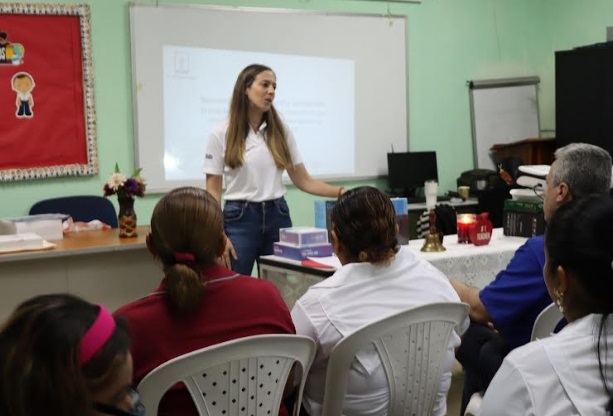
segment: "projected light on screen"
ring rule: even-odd
[[[293,132],[305,164],[311,174],[319,176],[346,176],[355,173],[355,64],[352,60],[216,49],[184,47],[165,45],[163,49],[164,163],[165,180],[204,180],[203,167],[204,157],[208,136],[214,127],[227,120],[229,103],[236,78],[242,69],[251,63],[260,63],[271,67],[277,76],[277,90],[274,105]]]

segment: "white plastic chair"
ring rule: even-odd
[[[316,347],[314,341],[307,337],[295,335],[258,335],[233,340],[191,352],[175,358],[159,366],[148,374],[138,386],[148,415],[157,416],[160,400],[169,388],[179,382],[184,382],[201,416],[218,416],[252,415],[257,416],[277,416],[286,382],[295,361],[302,365],[302,376],[297,397],[295,415],[301,402],[302,393],[308,372],[314,356]]]
[[[340,341],[332,350],[327,368],[325,393],[323,407],[323,416],[337,416],[342,415],[348,372],[356,353],[373,342],[381,358],[388,381],[390,394],[389,415],[427,415],[431,414],[439,387],[448,349],[449,339],[453,329],[458,327],[468,318],[468,304],[447,302],[425,305],[402,312],[364,326]]]
[[[555,303],[552,303],[544,309],[543,309],[537,317],[533,326],[531,337],[531,341],[546,338],[552,335],[556,327],[564,317]]]

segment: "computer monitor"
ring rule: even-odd
[[[388,185],[391,190],[396,191],[402,190],[405,195],[410,196],[414,195],[416,188],[423,188],[426,180],[438,180],[436,152],[432,151],[414,152],[392,153],[387,153],[388,169]]]

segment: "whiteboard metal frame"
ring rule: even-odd
[[[357,13],[327,12],[315,10],[310,10],[241,6],[228,6],[196,4],[161,3],[157,0],[155,3],[135,2],[128,2],[130,24],[131,68],[132,74],[136,74],[136,63],[132,52],[135,48],[134,15],[130,10],[134,7],[146,7],[157,8],[161,6],[165,8],[200,9],[219,10],[224,11],[281,13],[303,14],[327,16],[343,16],[348,17],[353,16],[386,18],[391,19],[399,19],[404,21],[404,33],[406,45],[408,49],[408,17],[404,15],[387,13],[383,14],[369,13]],[[138,86],[132,81],[134,133],[134,158],[135,166],[140,166],[139,162],[138,129],[138,104],[136,99]],[[409,61],[408,51],[405,51],[405,75],[406,81],[405,85],[406,119],[406,148],[408,152],[410,148],[409,133],[410,106],[408,93],[409,85],[408,75]],[[379,179],[386,178],[387,174],[382,175],[364,176],[356,176],[349,179],[353,181]],[[344,182],[348,181],[347,177],[320,177],[324,181],[335,181]],[[388,1],[408,3],[421,3],[421,0],[386,0]],[[157,188],[149,190],[149,193],[165,193],[172,189],[161,189]],[[294,185],[284,173],[284,184]]]
[[[474,107],[474,90],[490,88],[499,88],[515,86],[532,85],[538,85],[541,79],[537,76],[529,76],[527,77],[504,78],[498,79],[476,80],[467,81],[467,84],[470,90],[470,100],[471,126],[473,141],[473,163],[475,169],[479,168],[478,163],[478,147],[476,129],[476,123]],[[537,118],[537,128],[540,133],[540,118],[538,112],[539,105],[538,100],[538,90],[536,96]]]

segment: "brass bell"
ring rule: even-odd
[[[430,233],[426,235],[423,247],[421,249],[422,252],[439,252],[446,251],[445,247],[442,244],[440,240],[440,233],[430,234]]]

